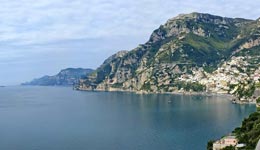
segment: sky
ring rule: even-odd
[[[260,17],[260,4],[252,0],[198,0],[137,0],[57,0],[0,0],[0,79],[0,85],[15,85],[45,75],[53,75],[59,72],[59,70],[70,67],[93,68],[97,68],[106,58],[120,50],[130,50],[147,41],[152,31],[171,18],[184,13],[198,12],[207,13],[228,17],[235,17],[252,19],[256,19]]]

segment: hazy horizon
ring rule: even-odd
[[[11,1],[5,0],[1,0],[1,5],[0,22],[0,66],[2,69],[0,73],[0,85],[16,85],[44,75],[53,75],[57,73],[62,69],[71,67],[76,68],[90,68],[95,69],[108,57],[118,51],[123,50],[130,50],[141,44],[146,42],[153,31],[169,19],[183,13],[200,12],[227,17],[238,18],[256,19],[260,17],[260,12],[259,5],[253,1],[244,1],[240,0],[236,1],[212,0],[203,0],[196,4],[193,0],[175,1],[167,0],[163,1],[157,0],[124,1],[116,0],[76,0],[72,1],[66,0],[41,0],[37,1],[29,0],[15,0]]]

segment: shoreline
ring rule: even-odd
[[[103,92],[126,92],[133,93],[141,95],[144,94],[164,94],[181,95],[193,96],[200,95],[209,97],[213,96],[217,96],[224,97],[232,102],[232,103],[237,104],[257,104],[254,102],[250,102],[234,101],[236,98],[237,97],[233,95],[228,93],[223,93],[205,92],[180,92],[176,91],[172,92],[156,92],[138,91],[130,90],[114,89],[110,90],[92,89],[93,90],[88,89],[84,89],[72,88],[75,90],[82,91],[86,91]]]

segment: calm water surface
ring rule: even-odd
[[[88,92],[74,91],[70,88],[58,87],[7,87],[5,88],[0,88],[0,150],[204,150],[208,140],[218,138],[227,133],[233,130],[233,128],[240,125],[243,118],[247,116],[256,109],[254,105],[234,105],[224,97],[218,96],[211,97],[201,96],[159,95],[154,94],[150,95],[137,95],[132,93],[108,92]]]

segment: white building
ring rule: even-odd
[[[228,146],[236,146],[238,143],[238,141],[235,136],[227,136],[213,143],[213,150],[220,150]]]

